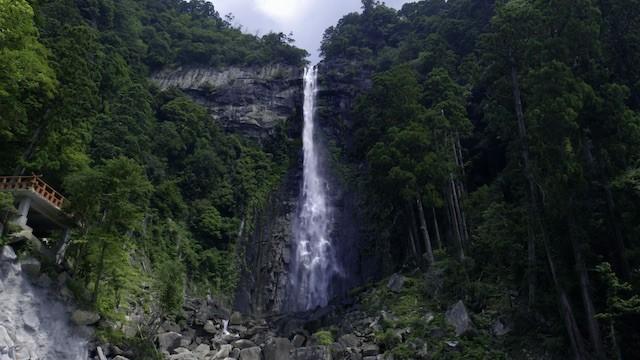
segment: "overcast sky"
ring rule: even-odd
[[[222,17],[231,12],[235,17],[234,25],[242,25],[243,31],[263,35],[271,31],[287,33],[293,32],[297,46],[306,49],[311,55],[310,60],[315,64],[319,59],[319,48],[323,33],[326,28],[337,23],[342,16],[350,12],[359,11],[361,4],[361,0],[211,0]],[[385,0],[386,4],[397,9],[410,0]]]

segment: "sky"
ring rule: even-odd
[[[235,18],[233,25],[242,26],[242,30],[249,33],[263,35],[270,31],[288,33],[292,32],[296,41],[295,45],[308,51],[311,55],[309,59],[312,63],[317,63],[319,59],[319,48],[324,30],[330,26],[335,25],[340,18],[347,13],[360,10],[361,0],[210,0],[222,17],[232,12]],[[389,6],[397,9],[409,0],[387,0],[383,2]]]

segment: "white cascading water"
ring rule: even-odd
[[[78,328],[70,324],[70,311],[64,303],[56,299],[49,289],[33,286],[22,271],[11,248],[3,247],[0,256],[0,360],[52,360],[56,359],[75,360],[88,360],[88,341],[80,332]]]
[[[303,142],[304,161],[303,166],[303,183],[297,219],[294,223],[293,233],[296,251],[291,280],[291,299],[293,303],[294,310],[308,310],[320,306],[324,306],[328,303],[330,294],[330,285],[333,277],[340,273],[330,236],[332,223],[332,216],[331,205],[328,199],[328,184],[321,171],[319,149],[314,126],[315,104],[317,89],[317,69],[313,67],[306,67],[304,74],[304,104],[303,111],[304,115]]]

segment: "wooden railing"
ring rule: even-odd
[[[22,190],[33,191],[47,201],[56,208],[61,209],[65,201],[65,198],[46,183],[38,176],[8,176],[0,177],[0,191],[5,191]]]

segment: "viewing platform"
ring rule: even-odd
[[[21,228],[22,232],[18,238],[38,239],[49,239],[57,233],[62,231],[62,238],[59,244],[57,253],[59,260],[64,256],[64,251],[69,242],[70,229],[76,225],[73,217],[65,212],[63,208],[67,201],[62,195],[44,181],[40,176],[34,175],[30,176],[0,176],[0,191],[13,193],[17,214],[9,221]],[[0,232],[2,229],[2,224],[0,224]]]

